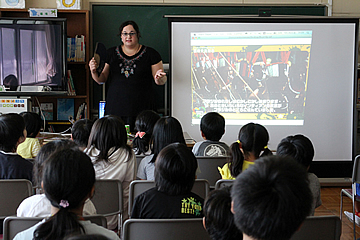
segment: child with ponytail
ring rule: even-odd
[[[136,155],[151,155],[150,141],[155,123],[160,119],[160,116],[155,112],[151,110],[145,110],[138,115],[135,122],[135,129],[137,132],[133,141],[132,144],[133,149]]]
[[[265,127],[259,124],[253,123],[248,123],[240,129],[237,141],[233,143],[230,147],[229,161],[222,168],[218,167],[220,173],[223,179],[235,179],[238,174],[247,169],[250,165],[254,164],[254,161],[260,157],[270,155],[273,153],[268,149],[267,145],[269,140],[269,135]]]
[[[36,240],[41,239],[46,239],[59,240],[70,235],[77,234],[99,234],[107,237],[110,239],[119,239],[115,232],[109,230],[88,221],[84,221],[81,217],[85,201],[94,194],[95,172],[90,159],[87,155],[78,149],[64,149],[52,154],[46,162],[43,171],[43,187],[46,196],[51,203],[51,211],[52,215],[49,219],[45,220],[26,230],[16,235],[14,239],[19,240],[32,239]]]

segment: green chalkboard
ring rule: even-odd
[[[94,50],[95,42],[103,42],[107,48],[121,44],[120,36],[118,36],[120,24],[127,20],[134,20],[139,26],[141,34],[140,43],[152,47],[158,51],[162,57],[164,63],[169,63],[169,42],[168,19],[163,17],[165,15],[258,15],[259,9],[270,9],[272,15],[300,15],[323,16],[327,14],[327,7],[322,5],[306,6],[191,6],[157,5],[93,5],[92,10],[93,46],[91,46]],[[164,98],[163,94],[164,90],[162,87],[155,87],[157,94],[156,99],[157,109],[163,108]],[[102,99],[100,87],[94,85],[93,98],[93,108],[97,109],[98,102]]]
[[[234,6],[180,6],[158,5],[93,5],[92,9],[93,29],[93,42],[102,42],[108,47],[114,46],[120,44],[120,37],[117,36],[119,27],[122,22],[128,20],[134,20],[139,26],[142,37],[139,43],[155,48],[161,54],[164,63],[169,63],[169,55],[168,20],[162,16],[167,15],[258,15],[259,9],[270,9],[272,15],[303,15],[322,16],[326,15],[326,7],[318,5],[312,6]]]

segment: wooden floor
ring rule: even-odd
[[[322,205],[315,210],[315,216],[330,215],[335,215],[340,216],[340,192],[342,188],[338,187],[321,187],[321,193]],[[342,224],[342,231],[341,240],[350,240],[354,239],[353,236],[353,224],[346,218],[343,213]],[[352,212],[352,203],[351,199],[347,197],[343,197],[344,206],[343,207],[343,211],[347,211]],[[356,227],[357,238],[360,238],[360,227]]]

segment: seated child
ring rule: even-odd
[[[40,132],[42,121],[40,117],[37,113],[31,112],[24,112],[20,114],[24,119],[26,127],[27,135],[27,136],[24,142],[20,144],[19,145],[16,152],[24,158],[33,158],[37,155],[39,151],[41,146],[39,141],[38,138],[37,138]]]
[[[246,170],[249,166],[254,164],[256,159],[262,156],[272,155],[272,152],[268,149],[267,145],[269,140],[269,135],[265,127],[259,124],[253,123],[248,123],[241,128],[238,135],[238,140],[230,146],[230,151],[228,163],[225,164],[222,168],[218,168],[223,180],[224,179],[235,179],[242,171]]]
[[[51,155],[46,162],[43,171],[43,187],[46,196],[51,203],[51,217],[44,220],[30,228],[17,234],[14,239],[16,240],[39,239],[48,239],[61,240],[70,235],[79,234],[100,234],[112,239],[119,239],[116,233],[112,231],[85,220],[81,219],[84,205],[87,199],[92,197],[94,193],[95,173],[93,166],[89,157],[84,153],[78,149],[64,149],[56,152]]]
[[[66,149],[74,149],[78,147],[73,141],[69,140],[62,139],[60,140],[55,140],[48,143],[43,146],[36,157],[34,163],[33,176],[34,174],[34,186],[37,186],[40,190],[42,179],[44,163],[49,157],[49,156],[55,152]],[[51,212],[51,205],[50,201],[46,198],[45,194],[36,194],[27,198],[22,201],[17,210],[17,217],[46,217],[50,216]],[[84,203],[83,215],[92,215],[96,214],[96,210],[94,205],[89,199]]]
[[[231,187],[225,187],[220,189],[211,191],[205,200],[204,207],[204,214],[203,223],[206,230],[210,236],[212,240],[239,240],[243,239],[242,232],[238,230],[234,222],[234,217],[231,211]]]
[[[205,141],[197,142],[193,147],[192,151],[195,156],[209,156],[213,157],[224,156],[228,156],[229,147],[225,142],[219,142],[225,131],[225,120],[223,116],[216,112],[210,112],[206,114],[201,118],[200,127],[201,135]]]
[[[235,223],[239,230],[243,231],[243,239],[252,240],[286,240],[291,238],[293,234],[297,231],[310,212],[312,203],[312,195],[308,183],[306,170],[298,163],[288,156],[284,157],[274,156],[268,156],[257,159],[253,166],[239,175],[236,179],[232,188],[232,203],[231,208],[234,215]]]
[[[91,130],[92,127],[94,122],[92,120],[88,119],[78,119],[73,125],[71,129],[71,138],[78,146],[80,150],[84,150],[87,147],[90,134]]]
[[[179,218],[198,218],[203,217],[202,209],[203,205],[203,199],[196,194],[191,192],[195,181],[195,175],[197,167],[197,161],[191,150],[184,144],[174,143],[167,146],[160,151],[155,163],[155,183],[156,187],[148,190],[136,197],[134,203],[131,215],[131,218],[156,219]]]
[[[156,123],[160,118],[160,116],[155,112],[151,110],[145,110],[140,113],[136,118],[135,125],[136,134],[132,144],[133,149],[136,155],[142,155],[140,154],[149,155],[151,154],[150,142],[152,135],[154,126]]]
[[[21,143],[25,141],[26,135],[25,123],[23,118],[18,114],[12,113],[7,114],[2,114],[0,117],[0,179],[27,179],[32,181],[32,170],[33,166],[31,162],[25,159],[16,153],[17,148]]]
[[[152,140],[152,144],[151,148],[152,154],[143,158],[140,163],[138,167],[137,174],[137,178],[143,180],[154,180],[154,168],[155,168],[154,164],[157,157],[159,153],[163,148],[172,143],[176,143],[177,142],[185,144],[185,141],[181,124],[176,118],[172,117],[161,117],[156,123],[154,127]]]
[[[287,155],[292,157],[304,167],[308,171],[311,163],[313,159],[315,151],[312,143],[310,139],[303,135],[299,134],[294,136],[289,136],[281,140],[277,148],[277,156],[285,156]],[[309,181],[309,185],[312,192],[313,198],[312,209],[310,215],[313,216],[315,212],[315,208],[319,207],[322,203],[321,198],[321,192],[320,183],[316,175],[308,172],[308,176],[307,177]]]
[[[96,179],[116,179],[121,181],[123,190],[123,201],[124,205],[123,218],[125,221],[128,217],[128,204],[129,188],[130,182],[135,179],[135,170],[136,162],[135,155],[129,145],[127,145],[127,132],[124,123],[120,117],[113,115],[109,115],[96,120],[92,128],[89,139],[89,143],[84,152],[90,156],[95,169]],[[109,216],[107,219],[109,229],[116,229],[118,226],[118,220],[117,216]]]

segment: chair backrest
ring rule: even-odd
[[[123,198],[122,185],[119,180],[111,179],[97,179],[95,183],[95,194],[91,200],[95,207],[98,214],[105,216],[109,216],[117,214],[121,214],[123,211]]]
[[[357,155],[355,158],[353,166],[352,179],[352,183],[360,183],[360,155]]]
[[[201,172],[197,174],[197,178],[200,179],[207,179],[211,187],[214,187],[217,180],[221,179],[221,176],[219,172],[218,167],[223,167],[223,166],[227,161],[227,157],[211,157],[197,156],[198,165]]]
[[[219,189],[226,186],[232,186],[234,182],[234,180],[225,179],[221,179],[217,181],[215,185],[215,189]]]
[[[6,217],[3,224],[3,240],[12,240],[15,236],[16,234],[33,226],[43,220],[43,218],[41,217]]]
[[[0,219],[3,219],[8,216],[16,215],[16,211],[21,202],[26,198],[32,195],[32,184],[29,180],[23,179],[9,179],[7,180],[0,180]]]
[[[291,240],[317,239],[336,240],[340,240],[341,232],[341,222],[339,216],[311,216],[307,217],[300,229],[292,236]]]
[[[146,155],[136,155],[136,165],[135,172],[136,174],[139,165],[141,161],[145,156]]]
[[[131,214],[133,203],[136,197],[147,190],[151,188],[155,187],[155,182],[151,180],[135,180],[130,183],[129,190],[129,205],[128,209],[129,217]],[[204,179],[196,179],[194,185],[191,192],[195,193],[204,199],[205,199],[208,194],[210,190],[210,187],[208,181]]]
[[[3,228],[3,240],[12,240],[15,236],[16,234],[33,226],[43,220],[43,218],[41,217],[8,217],[4,219]],[[105,217],[101,215],[91,215],[87,216],[83,216],[84,220],[88,220],[98,225],[106,228],[107,226],[107,222]]]
[[[107,222],[106,218],[102,215],[96,214],[98,215],[87,215],[83,216],[84,220],[88,220],[95,224],[96,224],[105,228],[107,228]]]
[[[202,224],[202,218],[197,218],[195,219],[130,219],[124,222],[123,230],[124,228],[123,240],[137,240],[139,239],[156,240],[170,239],[175,240],[210,240],[210,238]]]

